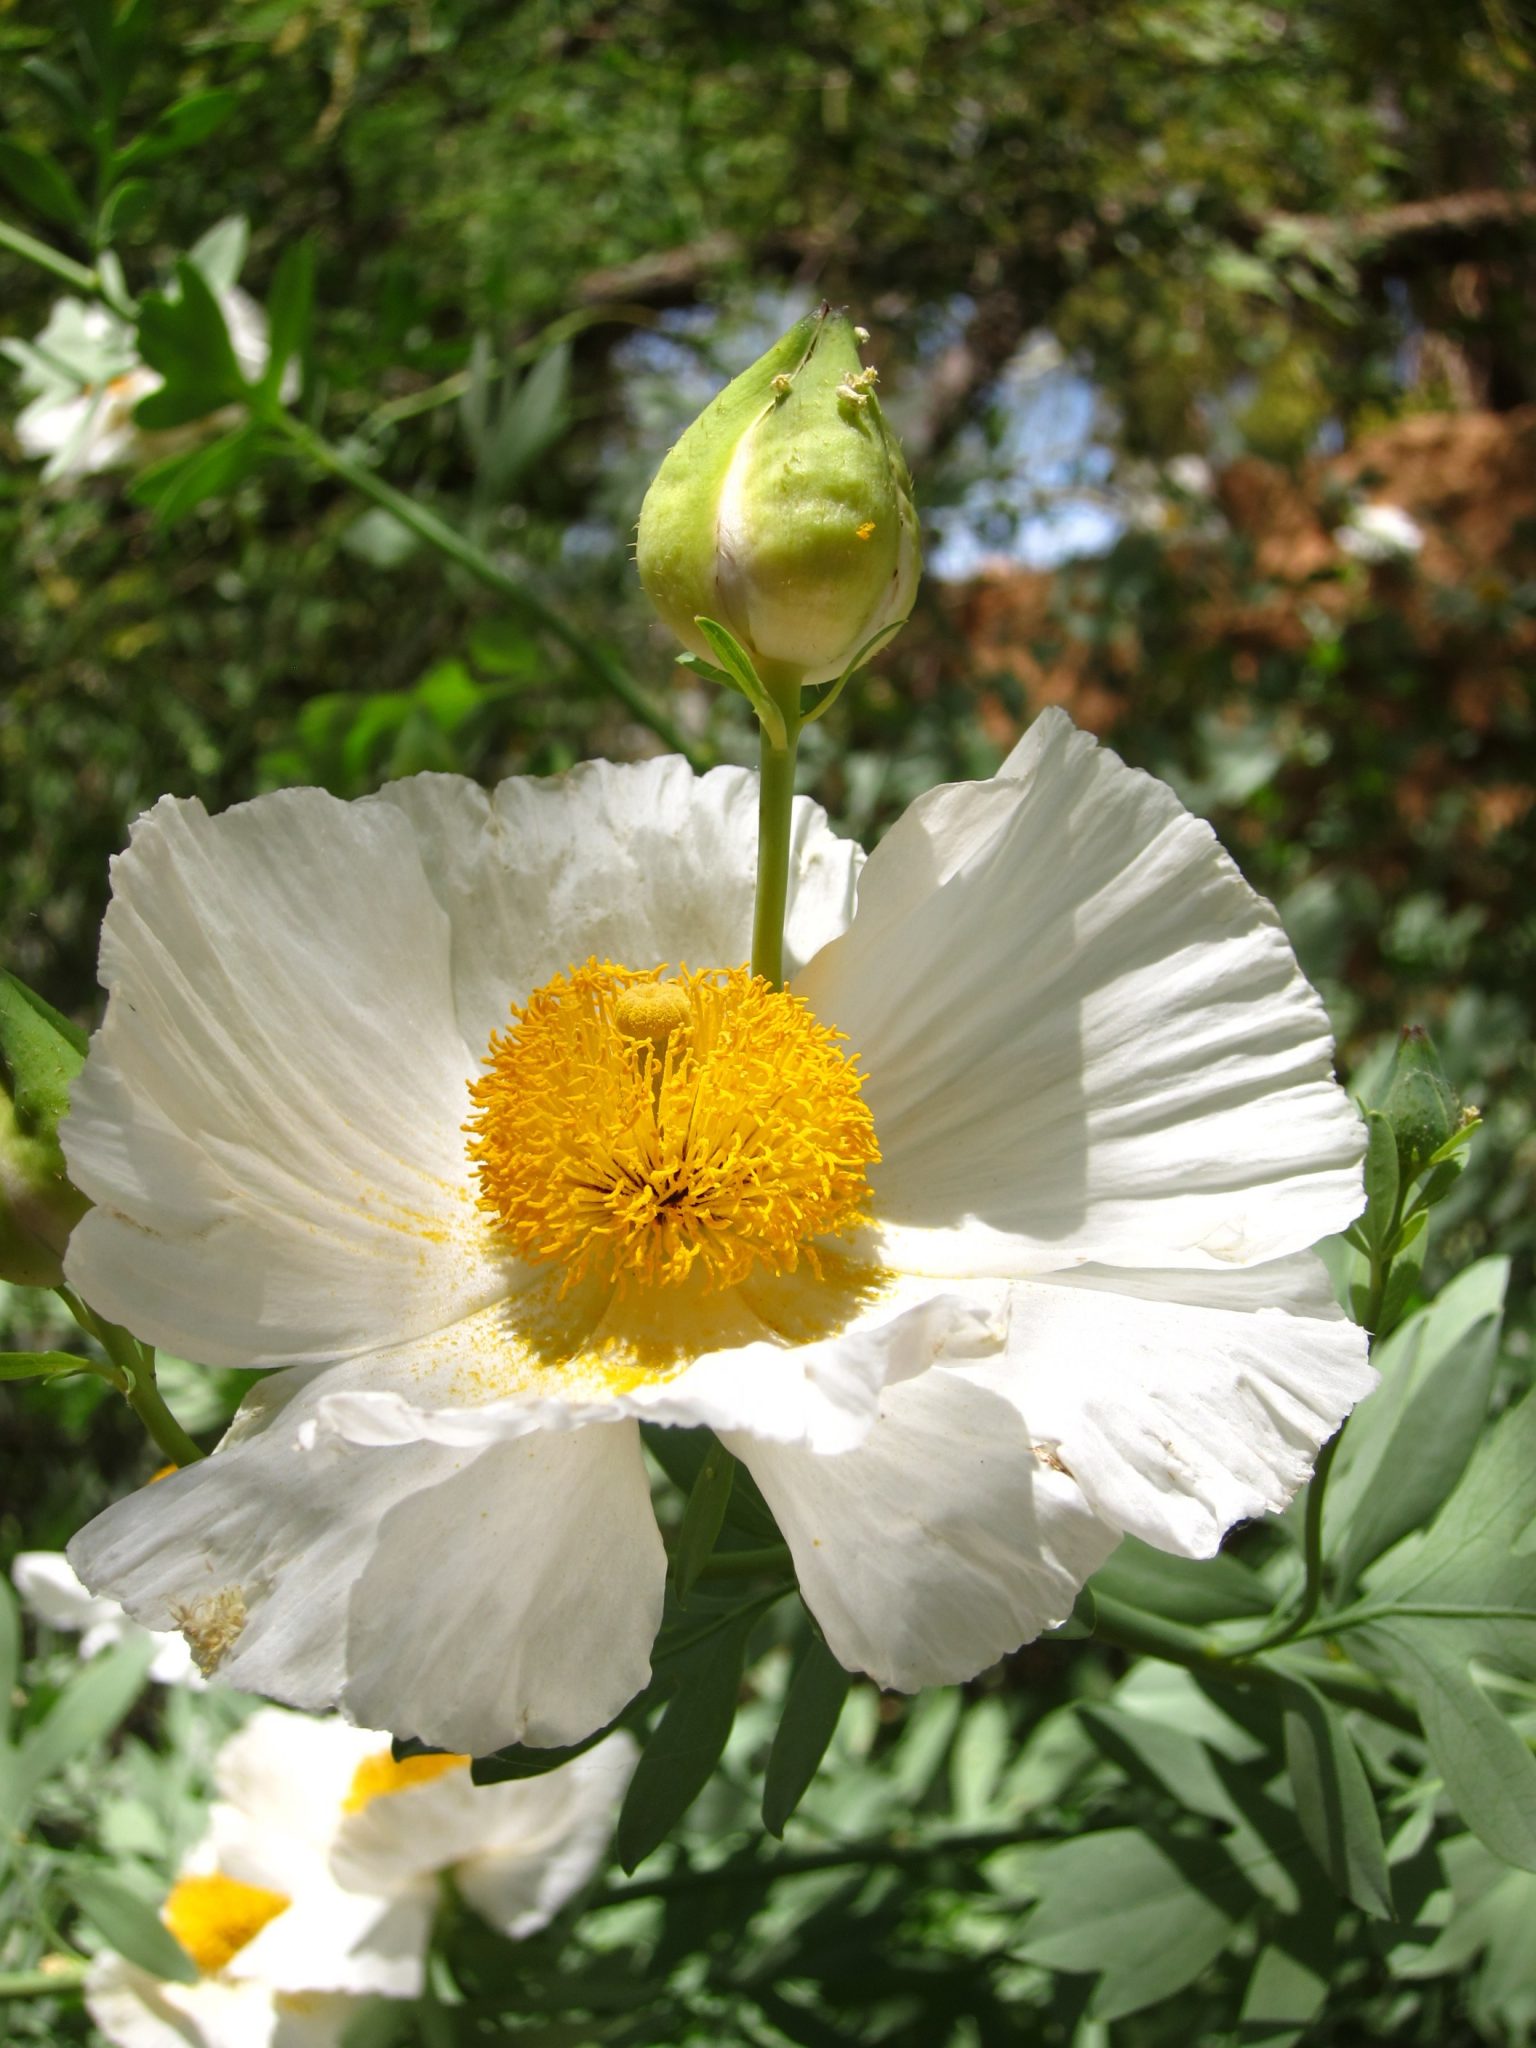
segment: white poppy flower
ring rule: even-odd
[[[133,415],[138,404],[164,384],[161,375],[138,359],[135,329],[102,306],[65,298],[55,303],[46,326],[31,345],[9,343],[6,348],[19,365],[21,388],[31,399],[14,421],[16,436],[25,456],[45,459],[44,481],[66,480],[148,462],[172,453],[230,425],[240,414],[228,408],[180,429],[152,432],[138,427]],[[239,368],[249,380],[261,376],[269,356],[265,313],[247,294],[231,284],[215,291]],[[288,396],[294,387],[291,373],[286,386]]]
[[[116,2048],[340,2048],[349,2025],[364,2001],[344,1994],[276,1992],[261,1983],[206,1977],[192,1984],[163,1981],[116,1956],[104,1953],[93,1962],[86,1979],[85,2002],[97,2029]]]
[[[71,1546],[79,1572],[152,1626],[178,1625],[236,1683],[465,1751],[572,1741],[611,1718],[646,1681],[666,1573],[636,1423],[710,1426],[756,1477],[786,1536],[809,1604],[842,1662],[903,1690],[966,1678],[1064,1615],[1124,1531],[1181,1554],[1209,1556],[1233,1521],[1282,1506],[1373,1374],[1309,1247],[1361,1209],[1360,1121],[1331,1076],[1329,1030],[1273,913],[1172,793],[1048,711],[991,781],[936,788],[914,804],[866,863],[807,800],[795,804],[786,994],[748,988],[757,778],[663,759],[481,789],[456,777],[421,775],[351,805],[314,790],[278,792],[210,820],[197,802],[162,800],[116,863],[100,971],[111,996],[63,1131],[72,1176],[96,1203],[70,1241],[68,1280],[100,1311],[183,1356],[288,1369],[261,1381],[213,1458],[107,1510]]]
[[[153,1632],[142,1629],[115,1600],[90,1593],[80,1581],[63,1553],[22,1551],[13,1561],[12,1580],[30,1611],[50,1629],[80,1635],[79,1655],[86,1661],[125,1640],[152,1638],[156,1648],[147,1676],[160,1683],[201,1687],[206,1682],[196,1668],[188,1642],[178,1632]]]
[[[87,1995],[93,2016],[108,2038],[132,2048],[191,2038],[217,2048],[320,2048],[338,2037],[363,1996],[413,1997],[420,1994],[441,1874],[449,1874],[462,1899],[505,1936],[518,1940],[538,1931],[593,1874],[603,1857],[636,1751],[629,1736],[615,1736],[541,1778],[487,1787],[471,1784],[468,1756],[435,1754],[394,1762],[388,1735],[269,1708],[254,1715],[222,1748],[214,1772],[219,1793],[205,1838],[187,1860],[162,1915],[202,1973],[193,1986],[164,1982],[113,1956],[92,1969]]]

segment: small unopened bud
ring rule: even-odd
[[[918,530],[907,467],[874,393],[875,373],[860,364],[854,327],[845,315],[825,308],[798,324],[705,410],[666,457],[641,508],[637,556],[642,583],[664,621],[690,651],[707,659],[714,652],[694,622],[701,615],[728,629],[757,667],[796,670],[808,684],[837,679],[870,640],[908,616],[921,563]]]
[[[63,1279],[62,1256],[72,1229],[89,1204],[68,1179],[56,1128],[67,1104],[68,1085],[83,1060],[71,1026],[10,975],[0,973],[0,1279],[19,1285],[56,1287]]]
[[[1420,1026],[1405,1027],[1389,1075],[1381,1107],[1391,1126],[1397,1144],[1400,1169],[1405,1178],[1417,1173],[1459,1128],[1462,1120],[1459,1099],[1446,1077],[1429,1034]]]

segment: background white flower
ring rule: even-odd
[[[115,1957],[103,1957],[92,1970],[87,1994],[94,2018],[111,2040],[132,2048],[191,2038],[214,2048],[320,2048],[336,2039],[365,1996],[413,1997],[420,1993],[442,1873],[466,1903],[504,1935],[519,1940],[539,1930],[590,1879],[602,1860],[636,1752],[628,1736],[614,1736],[544,1777],[496,1786],[473,1786],[466,1757],[436,1755],[394,1762],[388,1736],[269,1708],[255,1714],[221,1749],[215,1773],[219,1793],[206,1835],[185,1862],[162,1915],[203,1973],[192,1986],[165,1982]]]
[[[96,1204],[70,1242],[68,1278],[98,1309],[169,1349],[217,1363],[292,1367],[259,1385],[215,1457],[107,1511],[71,1547],[80,1571],[148,1621],[213,1643],[232,1681],[462,1750],[573,1740],[609,1719],[646,1681],[665,1572],[636,1422],[711,1426],[758,1479],[788,1540],[807,1600],[841,1661],[905,1690],[968,1676],[1057,1620],[1124,1531],[1184,1555],[1210,1555],[1234,1520],[1283,1505],[1372,1374],[1309,1246],[1359,1212],[1361,1128],[1332,1075],[1328,1026],[1273,913],[1171,792],[1047,712],[993,780],[930,791],[864,862],[808,802],[796,805],[787,952],[795,993],[859,1055],[881,1155],[869,1178],[873,1225],[817,1278],[805,1263],[720,1290],[559,1290],[560,1271],[519,1262],[485,1221],[463,1133],[468,1091],[509,1008],[589,956],[638,967],[734,965],[748,953],[755,854],[755,777],[663,760],[481,790],[452,776],[419,776],[350,806],[316,791],[281,792],[209,820],[197,804],[162,801],[116,864],[101,965],[111,997],[63,1134],[73,1177]]]
[[[1334,540],[1346,554],[1368,564],[1407,559],[1419,553],[1424,545],[1424,529],[1402,508],[1385,502],[1360,504],[1352,509],[1347,519],[1335,530]]]
[[[88,1592],[62,1552],[19,1552],[13,1562],[11,1579],[31,1612],[51,1629],[80,1635],[79,1654],[85,1661],[123,1641],[150,1638],[156,1645],[148,1676],[157,1682],[199,1688],[206,1683],[194,1664],[190,1646],[179,1633],[148,1631],[132,1620],[116,1600]]]

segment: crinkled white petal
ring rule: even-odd
[[[1316,1452],[1375,1383],[1365,1333],[1342,1317],[1318,1258],[1303,1254],[1230,1274],[1083,1271],[1014,1287],[1007,1357],[978,1365],[975,1375],[1013,1402],[1031,1432],[1074,1476],[1096,1514],[1112,1527],[1179,1555],[1210,1556],[1234,1522],[1282,1507],[1310,1474]]]
[[[425,1443],[361,1452],[330,1434],[300,1449],[326,1371],[287,1373],[259,1385],[223,1447],[211,1458],[115,1504],[75,1538],[69,1556],[87,1584],[109,1585],[149,1627],[185,1626],[191,1634],[233,1611],[245,1618],[217,1667],[228,1681],[310,1709],[337,1704],[354,1721],[477,1754],[517,1740],[552,1745],[576,1740],[611,1718],[649,1678],[649,1648],[659,1622],[665,1565],[633,1422],[464,1448]]]
[[[353,1997],[320,1995],[282,1996],[263,1985],[210,1978],[188,1985],[161,1981],[116,1956],[102,1955],[93,1962],[87,1978],[85,2001],[93,2022],[114,2048],[339,2048],[346,2030],[361,2009],[361,2001]]]
[[[879,1420],[861,1447],[831,1458],[731,1434],[724,1440],[756,1478],[792,1550],[802,1593],[840,1663],[903,1691],[966,1679],[1069,1614],[1079,1586],[1113,1549],[1119,1535],[1092,1514],[1074,1480],[1042,1464],[1016,1409],[962,1370],[942,1366],[884,1391]]]
[[[620,1733],[542,1777],[492,1786],[475,1786],[466,1767],[370,1800],[361,1811],[344,1817],[332,1851],[331,1866],[339,1881],[361,1891],[392,1892],[449,1869],[460,1892],[494,1926],[514,1939],[536,1932],[591,1876],[603,1857],[636,1756],[634,1741]]]
[[[883,1385],[925,1370],[938,1358],[980,1356],[1000,1348],[1006,1337],[1006,1285],[994,1282],[936,1291],[933,1282],[894,1276],[832,1336],[792,1345],[770,1331],[777,1284],[768,1282],[693,1303],[656,1303],[657,1319],[675,1315],[682,1333],[696,1330],[698,1351],[681,1366],[649,1376],[639,1369],[606,1372],[601,1347],[604,1325],[567,1366],[551,1370],[529,1356],[515,1315],[499,1305],[425,1341],[332,1369],[316,1403],[317,1429],[369,1447],[428,1442],[466,1447],[631,1418],[672,1426],[744,1430],[763,1438],[834,1452],[849,1448],[869,1430]],[[817,1283],[802,1275],[789,1289],[801,1301]]]
[[[595,952],[629,965],[738,963],[749,951],[755,839],[755,779],[726,768],[699,779],[673,759],[620,768],[594,762],[562,778],[512,780],[491,796],[460,777],[421,776],[354,805],[313,790],[281,791],[210,819],[199,804],[165,799],[141,820],[115,868],[100,969],[110,999],[62,1134],[72,1174],[96,1205],[73,1234],[67,1271],[93,1306],[161,1345],[215,1364],[277,1364],[332,1358],[441,1329],[507,1293],[517,1274],[480,1215],[462,1127],[491,1032],[540,981]],[[860,855],[804,800],[796,809],[790,951],[811,952],[847,922]]]
[[[1346,1224],[1362,1206],[1360,1120],[1331,1076],[1331,1043],[1323,1007],[1302,977],[1274,911],[1251,891],[1206,825],[1188,815],[1165,785],[1127,767],[1057,712],[1045,712],[994,780],[935,789],[911,805],[863,870],[855,921],[794,982],[821,1019],[845,1031],[861,1058],[883,1158],[871,1177],[889,1262],[908,1272],[1025,1273],[1092,1259],[1122,1265],[1217,1267],[1254,1263],[1299,1249]]]
[[[400,813],[307,790],[281,792],[209,819],[199,803],[164,800],[136,825],[130,850],[115,862],[100,964],[110,1000],[62,1131],[72,1176],[96,1205],[72,1235],[66,1271],[94,1307],[158,1344],[211,1363],[250,1365],[331,1356],[436,1327],[496,1296],[505,1280],[476,1215],[461,1130],[472,1068],[453,1020],[448,921],[425,883],[414,835]]]
[[[737,966],[750,959],[757,837],[757,778],[742,768],[722,767],[696,778],[684,760],[670,757],[626,765],[590,761],[559,777],[510,779],[489,793],[455,776],[426,774],[391,782],[370,802],[402,811],[415,827],[428,877],[452,924],[454,989],[461,1031],[476,1060],[483,1056],[493,1029],[505,1028],[509,1007],[556,974],[593,956],[633,968]],[[833,833],[820,806],[797,797],[791,831],[791,901],[785,936],[786,958],[798,965],[848,925],[863,851]]]

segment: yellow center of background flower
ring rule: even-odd
[[[161,1915],[167,1928],[204,1975],[216,1974],[292,1901],[285,1894],[216,1873],[181,1877],[168,1895]]]
[[[846,1231],[866,1220],[867,1168],[879,1158],[872,1119],[860,1095],[862,1079],[839,1034],[818,1023],[803,1001],[743,969],[687,971],[669,979],[591,960],[537,989],[490,1044],[485,1074],[471,1086],[470,1153],[481,1184],[480,1201],[522,1258],[561,1264],[564,1292],[591,1274],[625,1288],[678,1286],[697,1272],[713,1287],[730,1287],[757,1271],[776,1275],[794,1271],[802,1257],[818,1271],[812,1238]]]
[[[431,1782],[451,1771],[468,1768],[471,1758],[467,1755],[444,1753],[411,1756],[396,1760],[388,1747],[364,1757],[356,1768],[342,1809],[346,1814],[360,1813],[375,1799],[396,1793],[414,1785]]]

